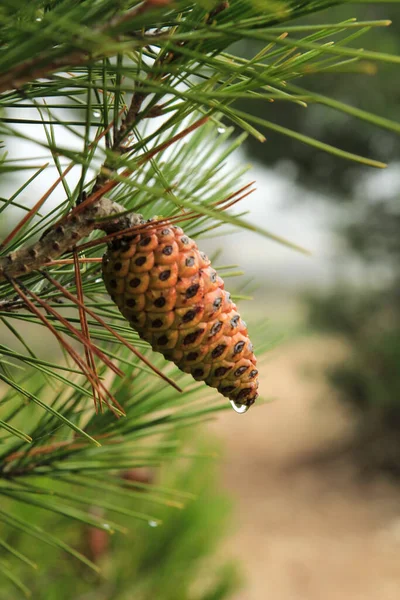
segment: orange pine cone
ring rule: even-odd
[[[141,337],[150,343],[153,349],[162,353],[166,359],[173,361],[182,371],[189,373],[197,380],[204,380],[207,385],[217,388],[219,392],[239,405],[251,406],[257,397],[258,375],[253,348],[248,336],[246,325],[241,319],[236,306],[224,288],[224,282],[210,265],[210,260],[180,228],[167,222],[158,225],[151,219],[141,233],[113,241],[103,258],[103,276],[107,290],[122,313]]]

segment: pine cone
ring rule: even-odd
[[[224,282],[210,265],[210,260],[184,232],[181,228],[164,221],[162,225],[151,219],[138,234],[112,241],[103,259],[103,276],[107,290],[121,312],[143,339],[150,343],[153,349],[163,354],[165,358],[172,361],[183,371],[189,373],[197,380],[204,380],[207,385],[217,388],[219,392],[239,405],[250,406],[256,400],[258,384],[256,361],[246,328],[229,293],[224,289]]]

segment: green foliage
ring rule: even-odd
[[[226,561],[221,554],[215,555],[221,535],[225,530],[229,507],[225,498],[216,492],[216,472],[211,458],[187,461],[162,469],[153,485],[135,480],[141,470],[124,472],[125,494],[120,494],[120,502],[127,512],[134,502],[140,512],[151,502],[163,524],[155,528],[156,521],[141,523],[126,516],[124,533],[110,535],[110,531],[95,530],[89,526],[62,520],[57,515],[41,512],[36,521],[44,531],[54,531],[76,548],[101,572],[90,571],[72,557],[50,545],[36,544],[34,539],[18,529],[9,530],[9,542],[29,559],[10,555],[7,561],[22,584],[31,590],[33,598],[49,600],[55,598],[62,600],[91,598],[124,600],[133,597],[143,600],[162,598],[166,600],[222,600],[230,596],[238,584],[237,569],[233,564]],[[31,507],[19,504],[13,511],[16,519],[28,521]],[[102,485],[102,500],[113,501],[112,485],[118,478],[111,478],[107,485]],[[5,600],[15,597],[11,584],[1,586],[0,598]],[[88,512],[101,518],[104,511],[97,506],[95,497]],[[70,490],[78,495],[82,488],[71,485]],[[165,504],[158,504],[152,486]],[[33,561],[34,570],[27,564],[27,560]],[[204,449],[210,453],[209,442]],[[54,484],[53,491],[60,487]],[[3,509],[9,509],[7,502]],[[126,479],[129,474],[133,479]],[[186,492],[173,491],[180,489]]]
[[[3,178],[19,173],[18,185],[9,198],[1,198],[0,213],[11,222],[19,210],[22,220],[0,247],[0,264],[12,263],[14,254],[43,236],[87,197],[102,192],[130,213],[185,219],[185,230],[196,238],[225,224],[244,228],[294,247],[261,225],[251,225],[240,211],[221,210],[220,202],[248,193],[242,179],[246,169],[231,173],[224,161],[249,136],[263,143],[265,129],[358,164],[380,168],[385,166],[378,158],[343,149],[269,120],[270,103],[304,108],[306,102],[331,105],[339,111],[398,134],[398,123],[294,87],[294,79],[363,64],[363,58],[387,64],[400,62],[397,54],[354,47],[354,40],[368,29],[388,25],[380,20],[357,23],[352,20],[319,26],[292,26],[286,23],[337,3],[328,0],[300,1],[233,0],[230,4],[120,0],[49,1],[6,0],[0,8],[0,132],[6,147],[17,140],[21,149],[18,155],[3,154],[0,169]],[[44,261],[47,277],[40,271],[28,272],[19,283],[0,277],[0,392],[0,519],[5,526],[0,543],[8,557],[0,563],[1,572],[24,594],[32,586],[36,597],[67,596],[78,568],[81,596],[94,586],[95,597],[129,598],[135,586],[135,598],[210,600],[227,597],[233,585],[231,571],[224,571],[205,588],[191,589],[200,556],[207,552],[220,519],[219,508],[209,514],[207,497],[190,505],[179,521],[170,515],[171,494],[156,486],[144,495],[120,477],[125,469],[155,468],[187,456],[178,432],[209,418],[223,406],[223,401],[154,354],[125,322],[105,293],[98,262],[84,262],[79,270],[86,308],[95,311],[87,317],[91,343],[96,345],[98,379],[119,403],[97,415],[92,404],[93,384],[70,359],[84,331],[84,319],[73,300],[81,289],[74,265]],[[103,533],[133,531],[135,549],[118,542],[105,560],[112,586],[90,578],[87,568],[97,571],[98,566],[80,547],[82,528],[93,527]],[[80,259],[100,259],[104,246],[97,229],[77,250]],[[24,196],[48,174],[47,184],[33,211],[24,205]],[[235,55],[231,44],[256,39],[262,44],[248,59]],[[24,570],[42,559],[54,575],[33,581]],[[259,355],[269,342],[261,325],[253,336]],[[53,185],[63,185],[64,199],[47,208]],[[51,557],[55,547],[77,561],[78,566]],[[255,117],[251,108],[253,101],[262,102],[264,114]],[[161,517],[167,524],[151,532],[147,525]],[[49,332],[65,340],[59,353]],[[132,352],[132,345],[154,364],[144,363]],[[191,487],[189,475],[176,481],[182,488]],[[31,555],[28,536],[41,542]],[[232,276],[232,267],[221,268],[221,276]],[[164,377],[183,388],[181,395]],[[233,139],[233,126],[244,131]],[[176,593],[176,580],[181,582],[181,596]],[[132,570],[134,581],[124,578]],[[62,257],[72,261],[72,251]],[[64,295],[54,281],[68,291]]]
[[[364,467],[388,469],[398,477],[400,460],[398,429],[400,413],[400,372],[399,367],[400,335],[399,288],[400,275],[399,216],[399,188],[396,176],[382,178],[370,186],[367,168],[320,151],[318,147],[300,145],[300,136],[282,139],[277,128],[268,133],[270,143],[260,146],[249,136],[245,146],[251,157],[271,167],[290,160],[295,166],[294,172],[298,184],[314,191],[324,191],[320,198],[343,207],[338,219],[333,225],[340,238],[342,250],[337,259],[338,280],[328,293],[307,295],[309,323],[318,330],[339,335],[349,347],[350,355],[344,361],[328,370],[327,377],[343,402],[353,409],[358,418],[357,434],[354,441],[358,462]],[[346,152],[370,156],[378,153],[379,159],[393,164],[393,174],[400,158],[398,97],[399,93],[398,58],[390,64],[383,55],[400,53],[400,8],[398,2],[386,3],[353,4],[349,2],[332,7],[322,13],[298,20],[294,26],[278,28],[281,32],[288,31],[290,36],[279,42],[295,52],[291,33],[307,32],[311,35],[321,35],[321,21],[346,23],[346,29],[326,29],[323,41],[328,43],[336,38],[336,53],[345,45],[343,60],[332,66],[325,60],[319,64],[318,78],[314,76],[313,68],[303,72],[301,81],[288,81],[285,90],[299,95],[308,105],[307,111],[299,104],[273,103],[270,108],[270,119],[282,128],[298,131],[302,136],[316,136],[324,143],[342,148]],[[357,286],[349,287],[346,269],[349,258],[361,266]],[[260,48],[262,42],[247,40],[240,43],[239,49],[248,57]],[[258,100],[253,103],[254,119],[264,119],[265,106]],[[354,62],[352,55],[361,38],[365,48],[362,60]],[[309,201],[307,190],[295,194],[296,203]],[[369,48],[379,52],[382,61],[371,63]],[[238,99],[235,105],[242,109],[246,108],[246,101]],[[364,19],[360,29],[358,21],[348,22],[353,17]],[[315,40],[305,39],[310,51]],[[391,21],[390,27],[384,27],[386,19]]]
[[[323,41],[328,42],[351,33],[346,45],[353,49],[360,43],[366,48],[362,59],[356,62],[349,56],[336,65],[320,64],[318,77],[310,70],[294,85],[288,81],[290,91],[304,94],[306,88],[308,109],[296,104],[275,103],[269,108],[270,120],[331,145],[340,147],[349,152],[371,156],[378,154],[381,161],[388,162],[396,161],[400,153],[398,121],[398,104],[399,88],[398,67],[384,62],[375,63],[369,60],[367,49],[371,48],[383,54],[400,55],[400,7],[398,2],[383,2],[355,3],[347,2],[296,22],[295,31],[319,31],[321,22],[346,22],[346,30],[329,31]],[[346,162],[310,146],[304,146],[295,139],[288,140],[273,132],[268,132],[269,143],[261,146],[249,137],[245,146],[251,156],[269,167],[290,160],[295,164],[298,183],[311,189],[320,189],[327,194],[335,195],[334,200],[351,200],[357,183],[368,174],[367,169],[351,162]],[[238,47],[247,57],[259,49],[259,43],[247,40]],[[256,100],[251,107],[255,115],[261,117],[265,115],[264,105]],[[360,19],[366,23],[360,29],[358,21],[348,24],[350,18]],[[245,102],[239,99],[237,104],[240,109],[245,106]],[[392,21],[389,27],[383,27],[386,20]],[[359,115],[362,120],[350,118]],[[281,31],[292,29],[283,27]]]

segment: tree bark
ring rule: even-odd
[[[0,282],[8,278],[14,279],[30,273],[41,268],[46,264],[57,259],[66,252],[70,251],[81,239],[87,237],[94,229],[100,229],[108,233],[129,228],[141,222],[141,215],[135,214],[118,216],[127,209],[107,198],[103,197],[77,214],[73,211],[53,226],[35,243],[17,250],[4,257],[0,257]]]

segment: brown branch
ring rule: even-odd
[[[147,92],[140,91],[140,84],[133,94],[130,106],[126,115],[125,119],[123,119],[114,141],[113,148],[111,148],[115,151],[124,152],[124,148],[121,144],[125,137],[132,129],[135,123],[136,119],[144,100],[148,94]]]
[[[39,63],[46,60],[46,57],[36,57],[26,61],[18,65],[0,77],[0,93],[15,89],[19,89],[31,81],[47,77],[51,74],[65,67],[72,67],[82,65],[90,60],[90,55],[82,51],[76,51],[68,55],[57,58],[49,56],[44,64]]]
[[[94,229],[101,229],[108,232],[131,227],[136,223],[140,222],[141,216],[134,214],[118,218],[118,214],[125,211],[122,206],[104,197],[97,200],[96,204],[91,204],[76,215],[73,211],[49,229],[40,240],[30,246],[24,247],[4,257],[0,257],[0,282],[8,277],[13,279],[30,273],[57,259],[63,254],[72,250],[81,239],[87,237]],[[103,219],[110,217],[105,221],[96,219]],[[115,215],[115,219],[111,218]]]
[[[226,0],[224,0],[218,4],[215,8],[211,10],[206,20],[207,25],[208,24],[212,24],[216,16],[223,11],[229,8],[229,2]]]
[[[4,74],[0,76],[0,93],[13,89],[18,89],[30,81],[45,78],[57,71],[70,67],[82,65],[93,60],[98,60],[115,54],[115,48],[108,52],[102,52],[96,55],[83,50],[75,50],[64,56],[56,57],[42,53],[17,65]],[[112,34],[112,30],[117,28],[126,22],[131,21],[147,12],[170,4],[171,0],[146,0],[129,11],[115,17],[108,23],[93,29],[100,34]],[[148,42],[145,35],[141,34],[137,40],[142,45],[146,45]],[[116,35],[112,39],[119,41],[120,36]],[[155,36],[150,35],[150,40]]]

